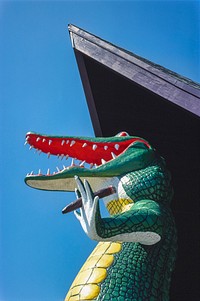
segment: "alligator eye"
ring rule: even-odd
[[[128,136],[130,135],[126,132],[124,131],[119,133],[115,136],[120,137]]]

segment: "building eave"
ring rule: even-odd
[[[115,72],[119,74],[138,85],[160,96],[170,102],[199,117],[200,117],[200,85],[174,72],[153,63],[132,53],[127,51],[101,39],[73,25],[69,25],[69,30],[73,47],[79,60],[80,54],[87,56]]]

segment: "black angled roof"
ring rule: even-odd
[[[79,54],[87,60],[87,57],[93,60],[97,63],[99,63],[106,68],[110,68],[114,72],[115,72],[137,84],[151,92],[156,94],[168,101],[200,117],[200,85],[165,68],[138,56],[128,51],[118,47],[95,36],[73,25],[69,25],[69,29],[73,47],[74,47],[79,65],[82,63],[80,68],[80,72],[83,72],[84,66],[84,62],[80,62]],[[88,98],[89,108],[92,106],[92,102],[96,103],[96,99],[92,100]],[[85,82],[85,76],[82,74],[83,85]],[[93,87],[91,84],[90,86],[91,90]],[[94,128],[98,125],[95,123]]]

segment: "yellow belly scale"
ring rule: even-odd
[[[121,243],[109,242],[100,242],[96,247],[87,260],[81,269],[79,273],[75,279],[64,301],[74,301],[93,300],[97,297],[100,291],[100,287],[99,284],[106,278],[107,274],[107,268],[113,264],[114,258],[113,254],[118,253],[121,249]]]

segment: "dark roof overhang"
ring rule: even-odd
[[[106,79],[100,77],[99,72],[95,69],[105,69],[107,73],[117,74],[117,75],[122,77],[127,81],[131,81],[132,85],[138,86],[147,93],[155,94],[164,100],[200,117],[200,85],[169,70],[153,63],[132,53],[111,44],[73,25],[69,25],[69,29],[72,43],[74,49],[78,64],[92,119],[94,128],[96,135],[101,135],[101,111],[97,108],[99,101],[104,103],[104,99],[99,100],[96,89],[97,81],[105,84]],[[115,82],[110,81],[110,85],[115,84]],[[103,114],[106,115],[106,105]],[[135,101],[133,94],[132,96],[132,101]],[[126,96],[126,91],[121,92]],[[111,75],[109,74],[109,79],[111,79]],[[105,89],[105,94],[107,94],[107,90]],[[110,103],[114,100],[110,99]]]

